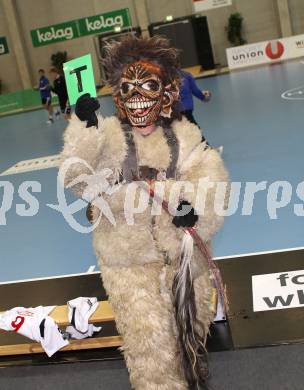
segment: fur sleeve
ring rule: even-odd
[[[64,133],[64,147],[61,155],[63,163],[62,163],[61,167],[67,167],[67,169],[62,180],[65,186],[83,174],[92,174],[92,170],[95,170],[99,159],[105,136],[103,130],[103,125],[104,119],[99,114],[98,119],[98,128],[94,127],[86,128],[86,123],[79,120],[75,114],[74,114],[69,122],[69,124]],[[72,187],[74,193],[78,196],[82,195],[84,184],[78,184]],[[82,160],[86,163],[73,163],[69,164],[70,158],[77,158]]]
[[[218,182],[224,182],[224,190],[229,188],[228,185],[229,179],[228,174],[221,157],[217,151],[211,148],[205,149],[205,143],[200,143],[190,154],[184,162],[183,160],[180,170],[180,180],[190,182],[193,186],[193,192],[190,191],[183,194],[183,198],[189,202],[195,209],[199,216],[198,225],[198,232],[204,240],[209,241],[212,237],[219,229],[223,222],[223,216],[217,214],[224,214],[217,211],[226,205],[227,195],[225,191],[221,192],[222,188],[218,186]]]

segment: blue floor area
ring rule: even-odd
[[[224,145],[223,157],[230,173],[231,181],[266,181],[270,184],[275,181],[289,181],[293,187],[293,197],[289,206],[278,211],[278,220],[270,220],[267,212],[266,195],[265,191],[257,195],[252,216],[242,216],[240,211],[231,217],[226,218],[225,226],[216,237],[214,241],[215,255],[221,256],[294,247],[304,246],[303,232],[304,228],[304,219],[293,214],[293,203],[304,203],[295,197],[295,190],[298,183],[303,181],[303,152],[304,138],[303,115],[304,100],[283,100],[280,95],[288,89],[303,85],[304,75],[304,65],[300,63],[289,63],[287,64],[246,70],[215,78],[202,80],[200,85],[205,89],[210,89],[213,93],[213,99],[208,105],[196,104],[196,114],[200,123],[205,130],[206,137],[212,145]]]
[[[45,124],[48,118],[46,110],[40,110],[32,112],[4,117],[0,118],[0,173],[21,160],[26,160],[48,155],[56,154],[60,152],[63,144],[62,137],[67,122],[63,119],[55,120],[54,124],[50,125]],[[111,97],[104,97],[102,100],[102,111],[103,115],[110,115],[114,113],[114,108]]]
[[[52,125],[46,125],[47,115],[45,110],[36,111],[0,118],[0,172],[5,170],[19,161],[31,159],[38,157],[59,153],[62,147],[62,133],[65,125],[63,120],[58,120]]]
[[[23,279],[86,272],[92,265],[96,265],[96,259],[92,248],[91,235],[87,235],[76,232],[64,219],[62,214],[50,208],[47,204],[57,204],[56,187],[58,169],[46,169],[48,170],[37,171],[3,177],[3,179],[8,180],[14,185],[15,190],[14,199],[11,210],[6,213],[6,226],[0,226],[1,260],[1,268],[0,281],[18,280]],[[26,203],[19,197],[18,190],[20,184],[25,181],[38,181],[41,185],[41,192],[34,194],[40,204],[37,214],[33,216],[19,216],[16,212],[16,205]],[[84,210],[74,215],[78,222],[84,225],[88,225]],[[68,204],[76,200],[70,192],[66,192]]]
[[[242,182],[242,193],[246,181],[260,182],[267,181],[268,185],[277,180],[290,182],[293,187],[292,203],[278,211],[278,219],[272,221],[268,216],[266,190],[257,194],[253,209],[253,216],[241,216],[242,202],[236,214],[227,218],[224,227],[214,239],[214,256],[224,256],[268,250],[289,248],[303,246],[304,217],[294,216],[293,203],[302,203],[295,194],[296,185],[303,180],[303,151],[304,139],[303,116],[304,100],[282,100],[281,93],[304,84],[304,65],[298,62],[285,64],[246,70],[217,77],[199,80],[199,84],[202,89],[209,89],[212,93],[212,100],[208,103],[195,102],[195,116],[210,144],[215,146],[224,145],[223,156],[232,180]],[[91,236],[78,233],[71,229],[60,214],[45,205],[56,202],[56,168],[2,177],[0,181],[8,180],[14,185],[15,191],[12,208],[7,214],[7,224],[0,227],[1,267],[0,282],[14,280],[86,272],[89,267],[96,264],[91,242]],[[21,160],[59,153],[62,147],[62,136],[65,125],[63,118],[50,127],[46,125],[46,112],[40,111],[0,118],[0,172]],[[16,203],[23,203],[18,194],[18,187],[24,180],[38,180],[41,184],[41,193],[35,194],[40,206],[38,214],[32,217],[19,217],[16,212]],[[111,97],[105,97],[100,100],[103,115],[109,115],[115,112]],[[84,209],[78,216],[79,220],[85,223]],[[0,186],[0,200],[4,191]],[[71,194],[70,201],[74,200]]]

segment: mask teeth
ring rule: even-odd
[[[134,123],[138,125],[143,124],[144,124],[148,117],[148,115],[147,115],[143,117],[132,117],[133,124]]]
[[[146,100],[142,100],[136,99],[138,100],[133,100],[129,102],[126,102],[126,106],[131,109],[146,108],[152,107],[156,102],[155,100],[149,100],[151,101]]]

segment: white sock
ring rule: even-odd
[[[71,324],[78,332],[83,333],[87,333],[89,329],[89,319],[92,314],[97,310],[98,304],[97,298],[80,297],[73,300],[68,301],[68,317]]]

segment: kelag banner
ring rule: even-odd
[[[7,54],[9,51],[6,38],[4,37],[0,37],[0,55]]]
[[[37,47],[54,43],[73,39],[92,34],[102,33],[104,32],[113,31],[115,27],[125,28],[131,26],[131,20],[128,8],[118,10],[109,12],[76,20],[68,21],[64,23],[48,26],[33,30],[31,30],[31,35],[33,46]]]

